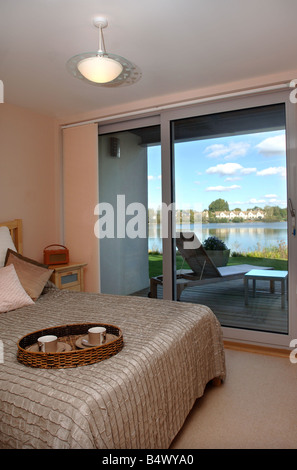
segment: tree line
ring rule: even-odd
[[[269,206],[267,205],[263,208],[256,206],[252,208],[247,208],[244,212],[261,210],[265,214],[264,218],[261,218],[261,221],[266,222],[270,222],[287,221],[287,208],[281,208],[278,206]],[[226,200],[219,198],[209,204],[208,209],[208,218],[204,217],[203,218],[202,222],[229,222],[229,219],[216,217],[215,213],[223,211],[230,211],[228,202]],[[234,217],[231,222],[244,222],[247,220],[242,217]],[[239,212],[243,210],[238,207],[233,210],[235,212]]]

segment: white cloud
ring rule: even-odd
[[[262,176],[279,175],[282,177],[286,177],[286,168],[284,167],[270,167],[263,170],[257,172],[257,175]]]
[[[285,134],[281,135],[280,135],[273,137],[268,138],[259,143],[256,147],[260,153],[268,156],[272,156],[278,154],[282,154],[286,152],[286,141]]]
[[[226,192],[237,189],[240,189],[241,187],[237,185],[233,185],[231,186],[218,186],[210,187],[206,188],[206,191],[211,191]]]
[[[239,201],[235,201],[231,204],[235,207],[236,206],[240,207],[242,206],[246,206],[250,207],[256,205],[260,205],[263,207],[270,204],[275,205],[286,207],[288,201],[284,201],[280,199],[275,195],[271,194],[270,196],[274,196],[276,196],[270,199],[266,196],[270,195],[262,196],[264,197],[258,199],[256,198],[250,198],[249,200]]]
[[[208,168],[206,171],[206,173],[210,174],[214,174],[229,175],[233,174],[241,170],[242,166],[240,164],[234,163],[228,163],[224,164],[219,164],[213,167]]]
[[[241,174],[247,175],[249,174],[254,173],[258,170],[255,168],[242,168],[241,170]]]
[[[235,143],[231,143],[227,145],[223,144],[214,144],[206,147],[205,152],[209,154],[207,156],[210,158],[217,158],[222,157],[226,160],[232,159],[244,156],[247,152],[250,145],[246,142],[241,142]]]
[[[226,154],[226,146],[222,144],[214,144],[207,147],[206,146],[205,152],[208,153],[208,157],[211,158],[217,158]]]
[[[256,168],[245,168],[241,165],[237,163],[227,163],[223,164],[219,164],[213,167],[208,168],[205,173],[212,174],[228,175],[241,174],[249,174],[257,171]]]
[[[253,204],[262,203],[260,204],[267,202],[263,199],[259,199],[251,198],[250,200],[249,198],[248,204]]]
[[[158,180],[162,179],[161,178],[161,175],[156,176],[150,175],[149,174],[148,179],[149,181]]]
[[[275,198],[278,196],[275,194],[268,194],[263,197],[267,198]]]
[[[227,177],[226,176],[225,181],[235,181],[243,179],[239,176],[229,176],[231,177]]]

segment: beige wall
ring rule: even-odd
[[[26,109],[8,104],[3,102],[0,106],[0,220],[5,221],[20,217],[23,221],[23,254],[39,261],[43,261],[43,249],[46,245],[59,242],[59,189],[58,136],[57,125],[54,119],[49,117],[38,114]]]
[[[85,270],[85,290],[88,292],[99,292],[99,241],[94,232],[95,223],[98,217],[93,214],[98,201],[98,127],[95,123],[62,130],[63,132],[63,183],[64,205],[64,235],[65,245],[69,248],[70,262],[80,262],[87,263]]]

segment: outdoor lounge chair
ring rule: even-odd
[[[216,267],[197,238],[194,232],[186,232],[185,236],[183,232],[178,232],[176,239],[176,245],[180,253],[191,269],[181,269],[176,271],[176,278],[177,300],[179,300],[183,290],[188,287],[231,280],[239,279],[243,278],[246,273],[253,269],[257,269],[258,266],[244,264],[232,266]],[[150,297],[157,298],[157,286],[163,284],[163,275],[150,278]],[[260,267],[259,265],[258,269],[273,269],[269,267]],[[190,241],[193,247],[185,247]]]

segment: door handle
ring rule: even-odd
[[[291,214],[292,220],[292,235],[295,236],[296,236],[296,212],[293,206],[291,199],[290,198],[288,199],[289,209]]]

